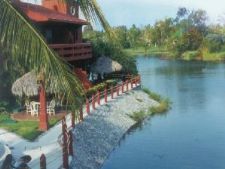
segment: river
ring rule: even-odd
[[[172,102],[172,109],[164,115],[159,116],[155,116],[143,122],[141,126],[128,133],[118,146],[111,154],[108,159],[104,164],[102,169],[225,169],[225,63],[191,62],[162,60],[150,57],[138,57],[137,62],[138,69],[141,75],[143,86],[164,96],[169,98]]]

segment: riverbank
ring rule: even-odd
[[[147,56],[151,55],[165,58],[174,58],[175,56],[174,54],[166,49],[162,48],[154,47],[146,49],[142,47],[138,47],[136,48],[124,49],[125,52],[130,56],[134,57],[139,55],[143,55]]]
[[[141,55],[150,56],[154,56],[166,59],[176,59],[189,61],[198,60],[212,62],[217,62],[224,61],[225,59],[225,52],[215,52],[211,53],[207,50],[197,51],[187,51],[178,56],[172,51],[170,51],[164,48],[156,47],[151,48],[147,49],[147,50],[142,47],[137,47],[139,48],[124,49],[124,50],[128,55],[133,57],[136,56]]]
[[[112,151],[119,143],[122,138],[125,134],[131,127],[138,122],[131,118],[133,113],[142,111],[147,113],[151,107],[156,107],[160,105],[158,102],[150,98],[148,94],[144,92],[139,88],[135,90],[121,96],[114,100],[112,100],[105,105],[101,106],[95,111],[91,113],[91,115],[86,117],[84,121],[76,126],[73,132],[74,136],[75,157],[72,163],[72,168],[81,169],[100,169],[104,162]]]

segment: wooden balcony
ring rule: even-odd
[[[92,58],[92,48],[91,43],[76,43],[74,44],[50,44],[49,46],[54,50],[62,57],[67,61],[74,61],[86,59]]]

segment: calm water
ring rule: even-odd
[[[156,116],[144,122],[143,126],[129,133],[126,137],[110,156],[108,160],[104,163],[103,169],[225,169],[225,64],[219,64],[195,62],[171,61],[140,57],[137,61],[138,68],[142,77],[143,85],[148,88],[170,98],[173,103],[172,108],[165,116]]]

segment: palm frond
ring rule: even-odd
[[[60,92],[64,94],[67,102],[72,105],[73,110],[74,109],[83,102],[84,91],[79,80],[75,76],[72,72],[70,68],[55,52],[50,49],[44,39],[30,23],[15,9],[9,0],[0,0],[0,48],[4,47],[9,55],[6,57],[11,57],[15,63],[16,62],[27,67],[29,71],[33,70],[37,73],[42,72],[45,76],[45,83],[46,87],[51,86],[52,91],[56,93]],[[52,79],[54,79],[54,84],[52,83]]]
[[[78,2],[80,5],[81,11],[83,12],[84,16],[87,20],[93,24],[100,24],[103,28],[108,34],[109,36],[114,37],[114,34],[110,26],[110,25],[106,19],[99,5],[96,0],[78,0]]]

